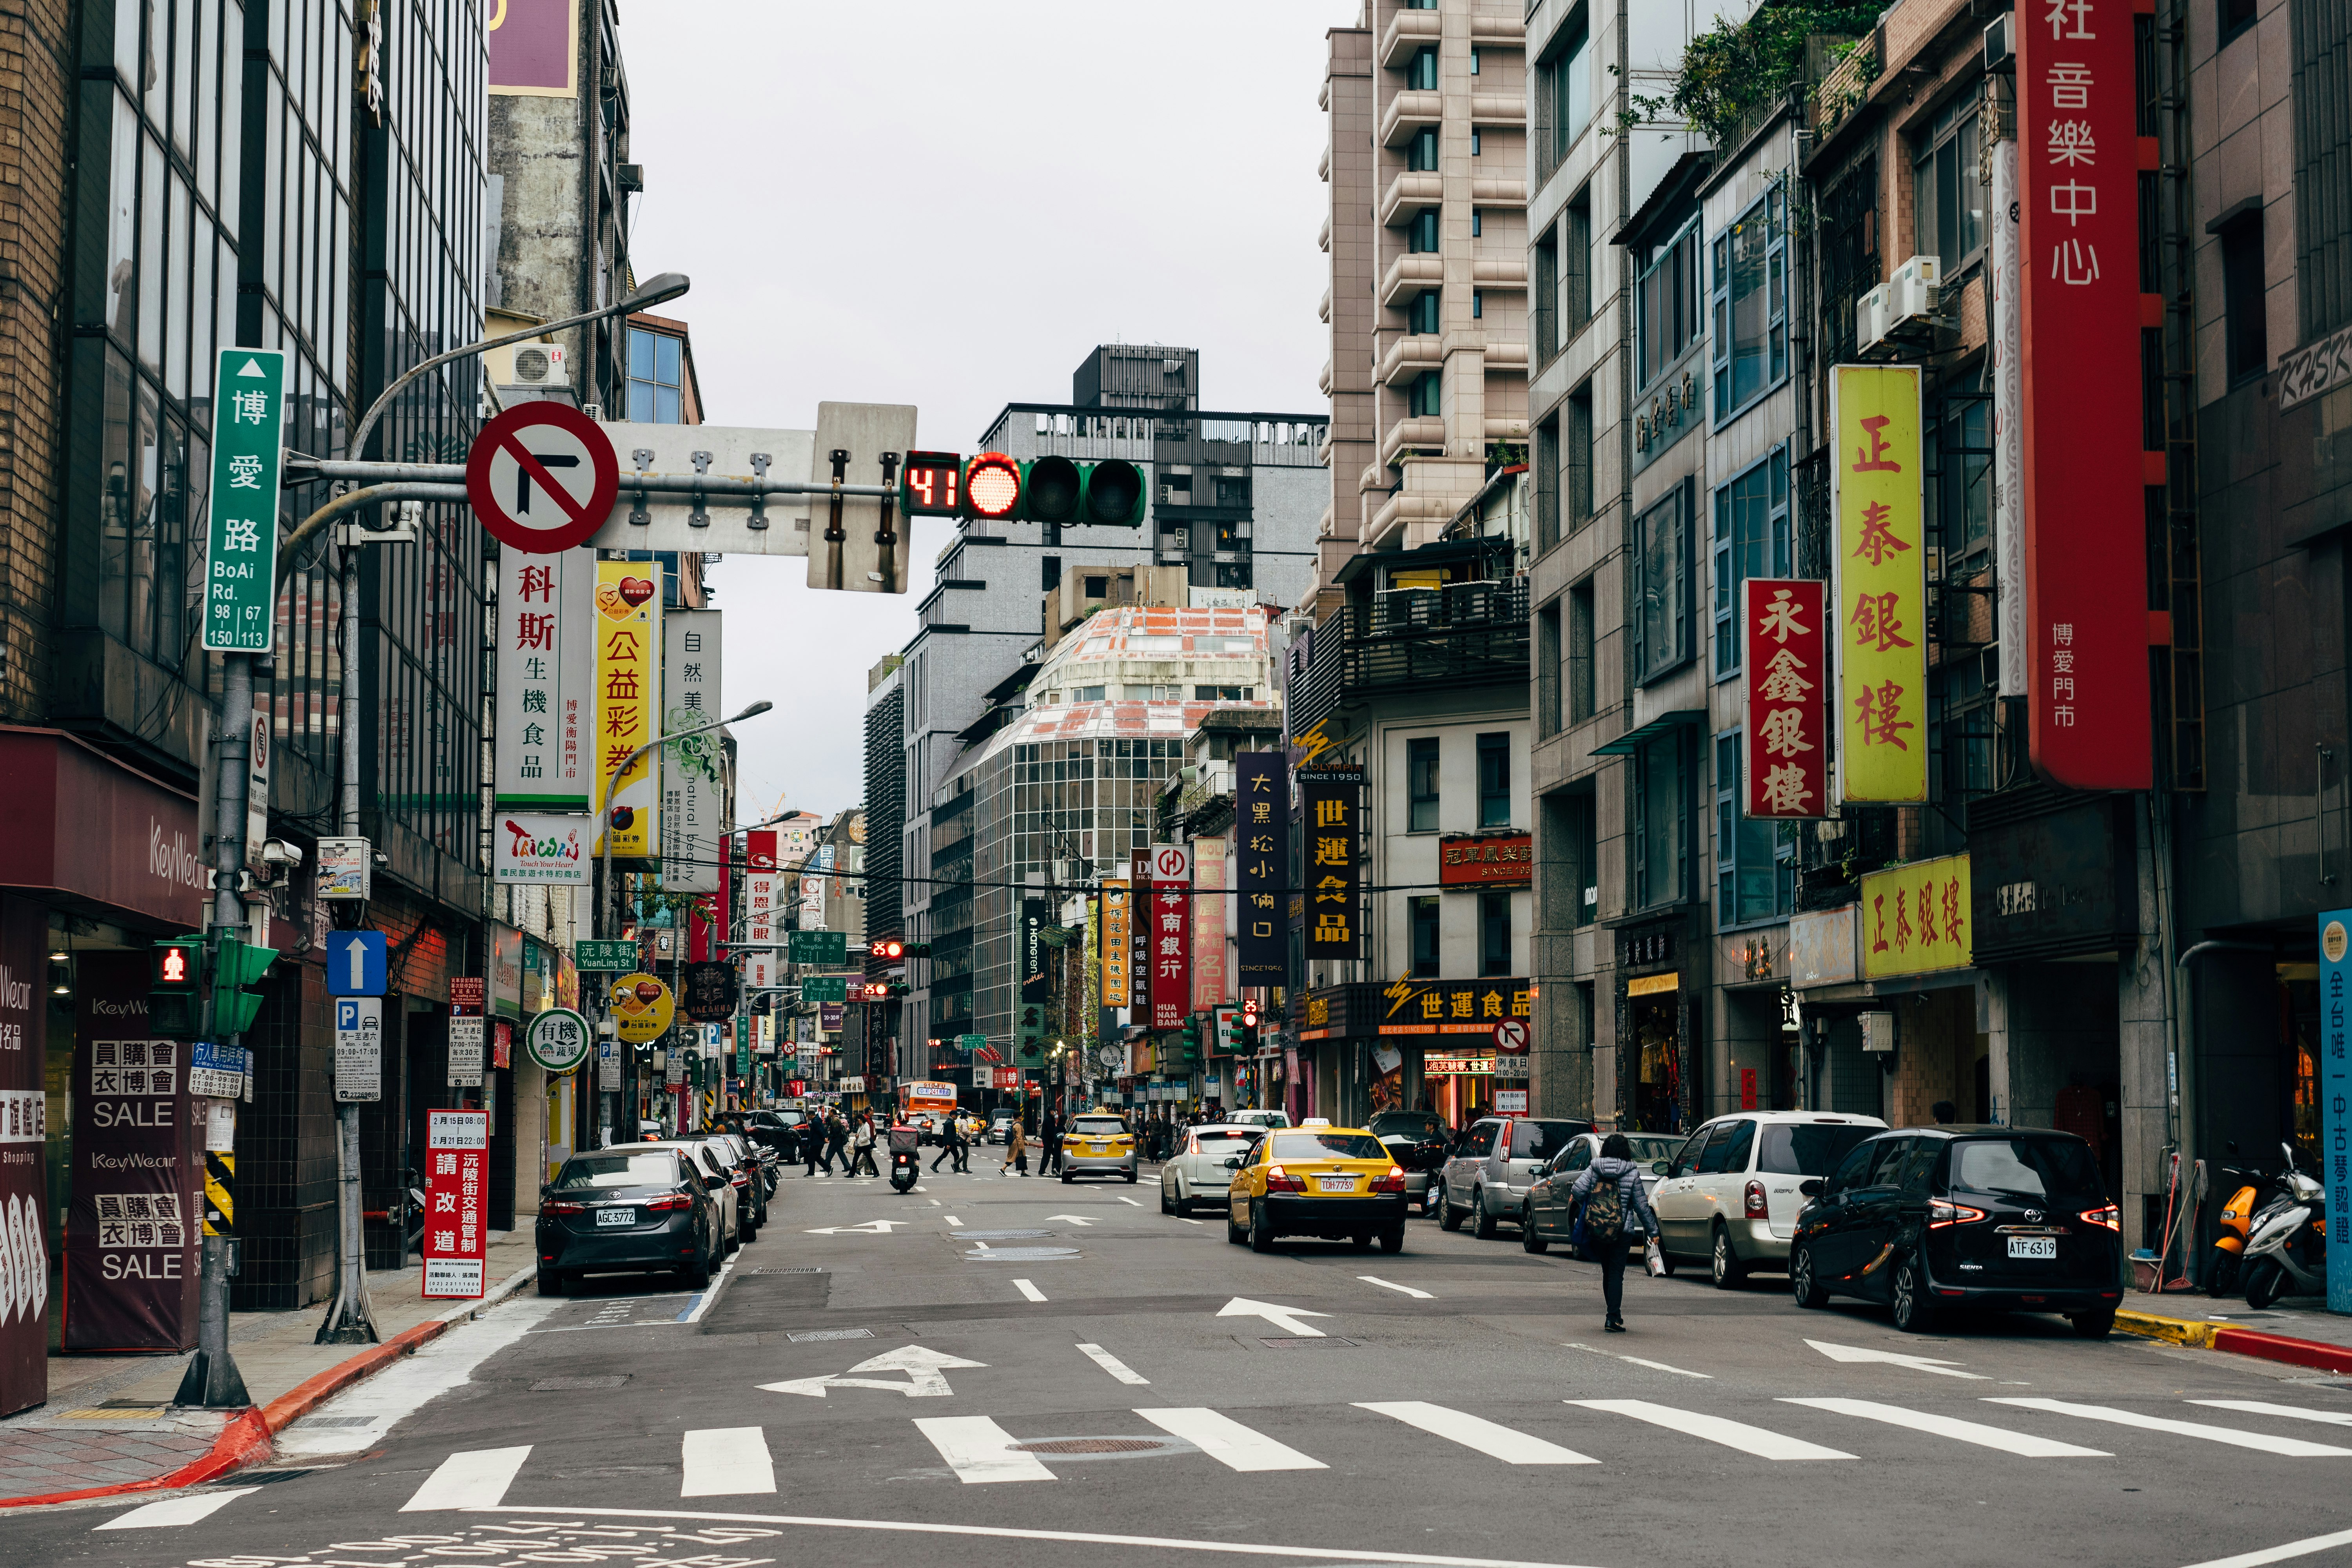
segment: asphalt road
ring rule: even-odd
[[[1628,1334],[1602,1335],[1597,1268],[1413,1221],[1402,1256],[1305,1242],[1264,1258],[1226,1243],[1222,1225],[1160,1215],[1155,1187],[1000,1178],[989,1157],[901,1197],[877,1181],[786,1179],[770,1226],[706,1296],[619,1282],[568,1300],[518,1299],[296,1425],[273,1467],[174,1497],[0,1516],[0,1563],[258,1568],[609,1563],[654,1568],[923,1563],[1193,1565],[1252,1562],[1590,1564],[2070,1564],[2352,1563],[2352,1383],[2121,1337],[2085,1343],[2059,1319],[1989,1319],[1906,1337],[1873,1308],[1800,1311],[1776,1275],[1723,1293],[1695,1276],[1628,1279]]]

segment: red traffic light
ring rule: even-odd
[[[1259,1013],[1257,1000],[1252,998],[1244,1000],[1242,1020],[1244,1026],[1254,1028],[1257,1026],[1259,1019]]]
[[[158,949],[156,980],[159,984],[178,985],[193,984],[194,979],[188,949],[184,946],[173,944]]]
[[[999,521],[1013,515],[1020,504],[1024,487],[1018,461],[1003,453],[990,452],[975,456],[966,467],[964,477],[966,504],[974,517]]]
[[[869,944],[869,955],[874,958],[892,962],[901,960],[904,955],[904,942],[896,939],[877,939]]]

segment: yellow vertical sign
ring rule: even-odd
[[[1108,1007],[1129,1006],[1130,916],[1129,882],[1122,879],[1106,879],[1101,896],[1102,920],[1099,958],[1101,968],[1101,1005]]]
[[[607,823],[605,791],[614,781],[614,773],[632,751],[653,741],[660,676],[660,565],[651,562],[598,561],[595,596],[595,775],[593,800],[601,823]],[[611,853],[617,858],[646,858],[658,853],[656,752],[637,759],[619,779],[610,805],[630,812],[625,825],[612,827]]]
[[[1836,527],[1834,578],[1837,610],[1838,796],[1848,802],[1924,802],[1927,797],[1927,602],[1920,369],[1915,366],[1841,365],[1832,368],[1832,505]]]

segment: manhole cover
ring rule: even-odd
[[[860,1328],[847,1330],[788,1332],[788,1341],[794,1343],[862,1339],[871,1339],[873,1335],[871,1330]]]
[[[583,1376],[562,1376],[541,1379],[530,1384],[531,1391],[541,1392],[614,1389],[621,1386],[629,1380],[630,1373]]]
[[[1344,1338],[1325,1336],[1313,1338],[1298,1337],[1273,1337],[1261,1339],[1262,1343],[1272,1348],[1316,1348],[1326,1347],[1336,1348],[1355,1346],[1364,1342]]]
[[[1053,1234],[1050,1230],[1042,1228],[1032,1229],[961,1230],[952,1233],[958,1239],[975,1240],[992,1240],[1044,1237]]]
[[[1018,1443],[1012,1446],[1014,1451],[1041,1454],[1076,1455],[1149,1452],[1163,1450],[1169,1447],[1164,1441],[1143,1438],[1118,1437],[1084,1437]]]
[[[1054,1260],[1078,1257],[1078,1249],[1066,1247],[1012,1247],[974,1250],[961,1255],[966,1260],[985,1261],[1034,1261]]]

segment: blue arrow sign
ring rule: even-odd
[[[330,933],[326,942],[326,967],[329,994],[347,996],[381,996],[387,991],[387,955],[385,933],[378,931],[337,931]]]

